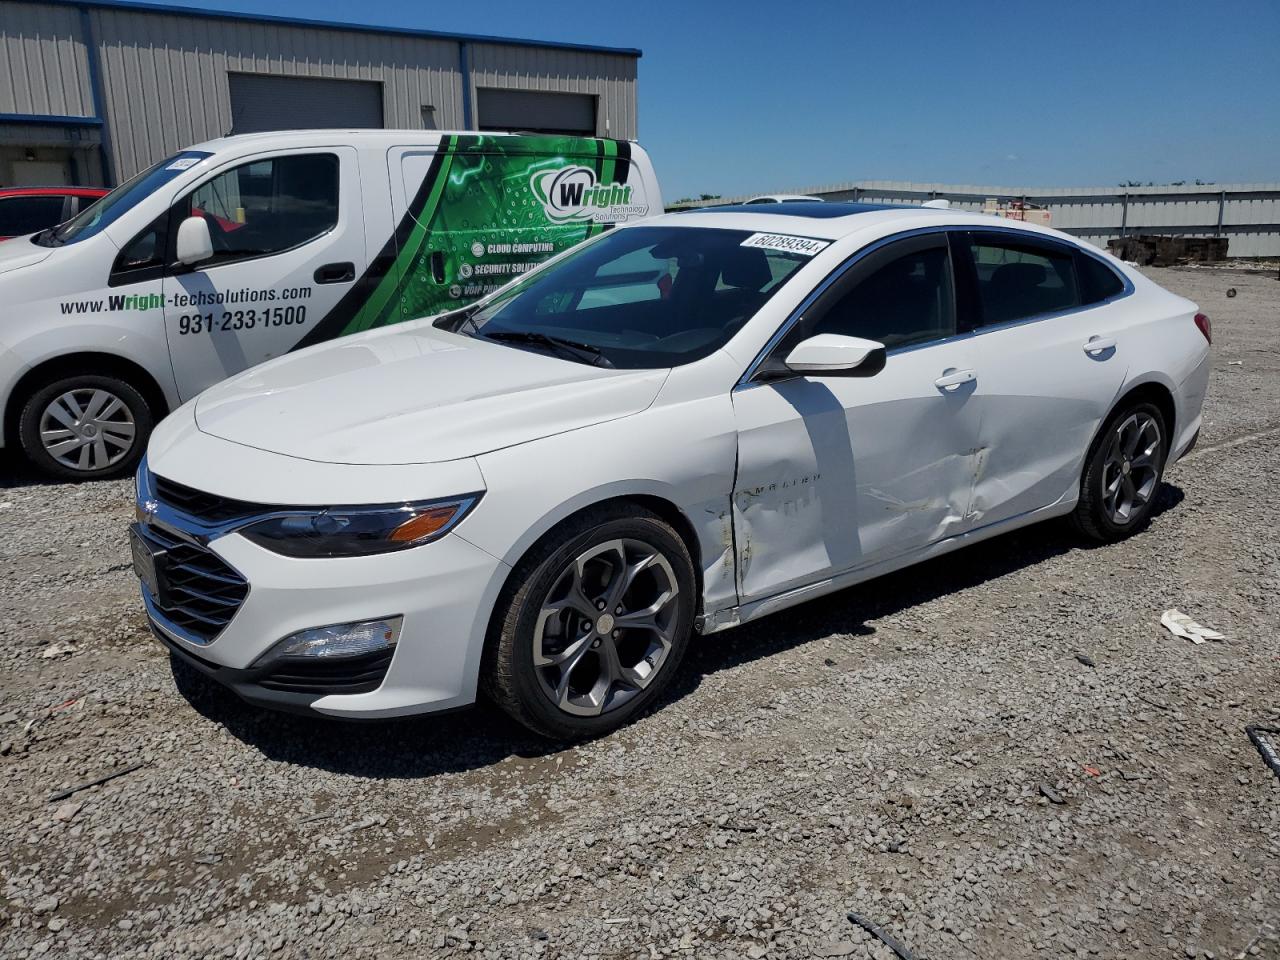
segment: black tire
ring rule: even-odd
[[[1083,535],[1097,542],[1117,542],[1143,529],[1149,521],[1161,483],[1168,453],[1169,441],[1167,425],[1159,408],[1147,401],[1127,404],[1113,412],[1095,438],[1087,456],[1082,476],[1079,501],[1071,518],[1075,527]],[[1108,472],[1109,456],[1121,425],[1136,417],[1148,419],[1155,424],[1159,434],[1158,442],[1152,456],[1155,479],[1144,502],[1134,505],[1125,517],[1121,518],[1110,508],[1104,487],[1114,480],[1114,471]]]
[[[657,515],[636,506],[622,504],[593,509],[565,523],[539,542],[513,572],[495,608],[481,681],[487,695],[521,724],[541,735],[561,742],[596,738],[629,722],[653,703],[677,672],[691,635],[696,604],[696,576],[688,549],[675,530]],[[552,675],[564,679],[559,667],[536,668],[534,654],[543,604],[585,553],[604,548],[615,541],[625,544],[622,563],[643,555],[642,548],[649,548],[664,559],[667,565],[650,564],[649,573],[639,574],[624,596],[641,604],[648,589],[660,596],[673,575],[676,593],[663,608],[670,645],[642,689],[607,686],[601,703],[614,704],[595,716],[580,716],[559,706],[545,686]],[[594,648],[605,642],[617,653],[613,663],[625,663],[643,647],[659,642],[657,631],[620,629],[601,635],[598,620],[587,627],[588,618],[566,608],[563,638],[550,640],[543,649],[553,649],[556,642],[574,646],[581,635]],[[594,670],[599,682],[606,682],[605,652],[586,650],[573,668],[575,681]],[[619,565],[592,561],[587,571],[591,577],[604,568],[616,571]],[[650,661],[640,655],[627,668],[641,671]],[[595,588],[584,581],[584,592],[590,600]],[[612,580],[601,583],[600,596],[606,595]],[[558,617],[546,622],[561,625]]]
[[[37,390],[27,398],[20,411],[18,425],[19,439],[24,455],[37,470],[48,477],[69,481],[106,479],[127,474],[136,467],[144,451],[155,421],[155,414],[143,394],[132,384],[115,376],[84,373],[61,376]],[[133,433],[131,445],[121,449],[117,440],[102,439],[101,466],[89,465],[82,469],[59,460],[42,442],[42,422],[51,403],[69,393],[78,396],[91,395],[96,391],[105,392],[122,405],[112,413],[110,419],[131,421]],[[118,427],[108,431],[112,437],[119,437]],[[91,424],[99,436],[103,428]],[[91,448],[90,457],[96,454]]]

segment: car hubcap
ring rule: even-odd
[[[535,628],[532,659],[542,690],[558,708],[572,714],[591,717],[617,709],[646,689],[665,664],[672,647],[678,613],[678,583],[670,563],[654,548],[637,540],[619,539],[589,547],[562,570],[543,602]]]
[[[40,436],[45,451],[59,463],[72,469],[84,471],[95,471],[111,466],[127,456],[134,444],[136,429],[132,413],[121,399],[108,391],[95,388],[70,390],[52,400],[41,415]]]
[[[1121,421],[1108,440],[1101,479],[1103,508],[1115,524],[1124,525],[1130,523],[1151,500],[1159,479],[1159,456],[1161,445],[1160,426],[1154,418],[1144,413],[1136,413]]]

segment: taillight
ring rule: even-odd
[[[1202,313],[1197,313],[1194,318],[1194,322],[1205,338],[1207,342],[1212,343],[1212,327],[1211,322],[1208,316]]]

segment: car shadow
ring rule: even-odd
[[[38,474],[12,446],[0,450],[0,489],[6,489],[50,485],[54,482]]]
[[[513,756],[527,759],[554,755],[568,747],[535,736],[486,701],[463,711],[390,720],[356,722],[273,712],[244,703],[236,695],[174,658],[170,660],[177,689],[199,713],[269,759],[369,779],[418,779],[487,767]],[[969,589],[1075,549],[1103,548],[1080,538],[1064,521],[1048,521],[965,548],[965,563],[954,563],[954,555],[940,557],[800,605],[779,614],[705,638],[695,637],[675,682],[653,707],[656,711],[695,692],[705,677],[790,650],[836,633],[863,637],[875,634],[873,621],[958,591]],[[1164,483],[1150,519],[1155,520],[1185,499],[1180,487]]]
[[[754,622],[707,638],[690,646],[681,673],[664,698],[665,703],[691,694],[704,676],[763,658],[836,634],[868,637],[876,632],[872,622],[945,596],[980,585],[1071,551],[1105,549],[1108,545],[1085,539],[1065,520],[1049,520],[963,548],[964,563],[955,562],[959,552],[938,557],[801,604]],[[1181,488],[1162,482],[1149,522],[1181,503],[1185,496]]]

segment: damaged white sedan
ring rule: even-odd
[[[334,341],[275,360],[210,389],[159,425],[138,475],[138,520],[130,535],[144,603],[157,637],[179,658],[257,704],[340,717],[387,717],[466,706],[483,690],[526,726],[557,739],[599,735],[644,711],[671,681],[693,632],[712,633],[1040,519],[1070,515],[1088,536],[1111,541],[1139,529],[1150,514],[1165,465],[1195,443],[1208,373],[1209,323],[1194,306],[1098,251],[1058,232],[951,210],[792,202],[664,216],[603,233],[462,311]]]

